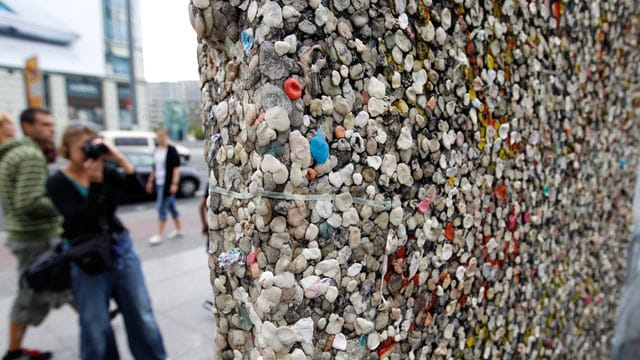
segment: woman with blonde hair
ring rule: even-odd
[[[9,114],[4,112],[0,112],[0,144],[2,144],[13,138],[15,138],[16,134],[16,128],[15,123],[12,118]]]
[[[135,169],[127,159],[113,147],[99,139],[96,132],[88,126],[73,125],[67,127],[62,137],[61,155],[70,161],[67,165],[53,174],[47,181],[47,190],[54,204],[63,217],[63,238],[73,250],[74,240],[87,235],[100,234],[106,228],[111,237],[111,265],[100,273],[94,274],[74,262],[71,271],[73,293],[80,319],[80,357],[84,360],[110,360],[119,358],[112,328],[110,323],[109,302],[114,299],[124,319],[130,349],[135,359],[167,359],[162,338],[154,316],[138,257],[134,251],[128,231],[115,214],[119,195],[123,192],[143,192],[144,188],[137,178]],[[111,166],[105,166],[105,160],[113,161],[121,167],[122,173]]]

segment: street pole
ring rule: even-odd
[[[133,32],[132,13],[132,0],[127,0],[127,20],[128,38],[129,60],[129,79],[131,102],[131,111],[132,115],[131,119],[132,125],[138,125],[137,107],[137,99],[135,67],[134,46]]]

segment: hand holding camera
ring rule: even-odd
[[[101,163],[100,168],[102,168],[104,160],[113,160],[121,166],[125,174],[131,174],[135,172],[135,168],[133,166],[119,151],[102,139],[98,138],[97,139],[89,140],[85,143],[82,149],[87,158],[87,162],[97,162]]]
[[[110,149],[102,142],[97,139],[93,140],[90,139],[83,145],[82,150],[88,159],[97,159],[102,156],[108,154]]]

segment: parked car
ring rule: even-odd
[[[134,165],[139,178],[142,184],[146,184],[153,167],[154,160],[153,157],[153,152],[138,150],[121,150],[122,154]],[[193,197],[200,187],[200,180],[197,172],[192,168],[184,166],[180,166],[180,179],[176,196],[182,198]],[[155,190],[152,194],[146,192],[136,193],[125,193],[120,199],[121,202],[126,203],[142,201],[156,200]],[[118,166],[114,163],[111,163],[112,166]]]
[[[100,136],[109,143],[115,146],[120,150],[143,150],[152,151],[157,147],[156,135],[154,132],[144,131],[130,131],[109,130],[100,132]],[[181,163],[189,162],[191,154],[189,149],[181,144],[171,143],[176,149],[181,159]]]

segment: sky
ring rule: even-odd
[[[145,81],[150,82],[156,82],[190,80],[199,80],[197,62],[197,43],[196,34],[189,21],[188,0],[140,0],[141,28]]]

